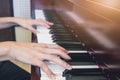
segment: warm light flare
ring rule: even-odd
[[[86,0],[86,1],[94,3],[101,5],[112,7],[116,7],[118,5],[119,1],[117,0]]]
[[[99,1],[106,5],[113,7],[115,7],[117,5],[118,1],[116,0],[101,0]]]

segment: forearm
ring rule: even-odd
[[[9,44],[6,43],[8,42],[0,42],[0,61],[9,60],[8,54],[9,50]]]
[[[15,22],[15,19],[12,17],[2,17],[4,18],[0,18],[0,29],[10,27],[15,25],[17,24],[13,22]]]

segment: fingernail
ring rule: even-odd
[[[70,70],[73,68],[68,64],[67,65],[67,69]]]
[[[68,54],[66,57],[66,60],[71,60],[71,58]]]
[[[56,79],[55,75],[52,75],[50,76],[51,80],[55,80]]]
[[[71,57],[69,55],[68,59],[71,60]]]
[[[50,25],[51,25],[55,24],[51,22]]]

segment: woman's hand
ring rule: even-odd
[[[36,34],[38,31],[31,26],[35,26],[33,25],[37,26],[43,26],[49,28],[52,24],[53,26],[53,23],[43,20],[39,19],[35,20],[33,19],[19,18],[14,18],[14,22],[19,25],[22,26],[22,27],[27,29]]]
[[[39,19],[35,20],[36,19],[21,18],[15,17],[2,17],[4,18],[0,18],[0,28],[5,28],[16,25],[20,25],[22,27],[27,29],[36,34],[38,31],[31,26],[35,26],[33,25],[37,26],[44,26],[49,28],[52,24],[53,26],[53,23],[43,20]]]
[[[67,69],[71,69],[71,66],[62,60],[58,57],[57,57],[58,55],[65,59],[70,59],[70,57],[66,54],[68,54],[66,50],[63,48],[57,45],[49,44],[43,44],[33,43],[29,43],[13,42],[1,42],[0,45],[1,45],[0,48],[0,59],[5,60],[10,60],[14,59],[19,61],[25,63],[37,66],[41,68],[50,78],[54,79],[55,75],[48,67],[43,61],[44,60],[46,60],[54,62],[66,68]]]

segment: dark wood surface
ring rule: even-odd
[[[40,69],[40,68],[33,66],[32,65],[31,72],[31,80],[40,80],[40,71],[39,73]]]

